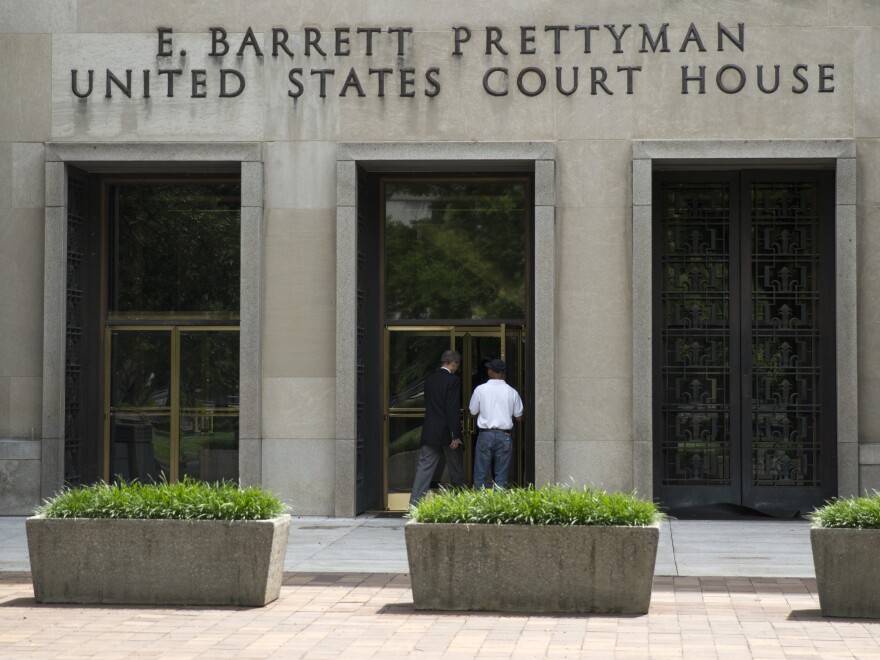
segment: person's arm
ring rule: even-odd
[[[516,421],[521,422],[523,418],[524,407],[521,398],[518,393],[514,390],[515,397],[514,401],[514,405],[513,416]]]
[[[469,411],[472,416],[478,416],[480,408],[479,403],[480,403],[479,394],[479,387],[474,389],[471,399],[469,403]]]

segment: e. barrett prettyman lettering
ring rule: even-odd
[[[235,98],[247,93],[247,77],[241,66],[247,57],[259,68],[269,56],[274,61],[289,60],[294,66],[286,67],[286,93],[293,103],[308,93],[319,97],[436,98],[442,91],[440,65],[410,66],[416,49],[414,28],[366,26],[322,28],[305,26],[297,32],[274,26],[270,34],[260,35],[249,26],[243,34],[232,35],[223,27],[209,27],[204,52],[194,58],[198,64],[187,68],[188,54],[183,48],[175,54],[173,27],[157,27],[156,67],[140,70],[107,68],[99,79],[94,69],[71,69],[71,93],[85,102],[96,89],[103,89],[105,98],[150,99],[154,97]],[[461,60],[470,56],[490,60],[480,79],[483,93],[492,97],[520,96],[527,98],[554,93],[569,97],[579,92],[590,96],[635,95],[650,63],[640,56],[636,65],[619,59],[634,54],[662,57],[707,52],[706,43],[711,43],[694,23],[676,30],[668,24],[626,23],[619,24],[581,23],[570,25],[527,25],[511,28],[488,26],[478,29],[463,25],[451,26],[450,57],[459,73]],[[778,93],[835,92],[834,63],[745,63],[746,27],[742,21],[732,28],[719,22],[713,27],[715,51],[729,53],[738,60],[714,66],[690,62],[680,65],[680,78],[673,89],[682,95],[716,93],[734,95],[751,88],[769,96]],[[584,59],[580,62],[546,68],[528,63],[529,57],[544,52]],[[347,57],[370,57],[369,65],[341,66]],[[597,55],[613,61],[594,61]]]
[[[563,34],[566,41],[565,46],[583,47],[583,54],[591,54],[595,43],[606,39],[605,50],[615,54],[626,53],[623,40],[632,24],[577,24],[575,25],[545,25],[542,32],[552,34],[553,53],[559,56],[563,51]],[[668,23],[663,23],[653,34],[648,24],[640,23],[641,41],[640,53],[655,52],[668,53]],[[485,29],[485,55],[496,53],[507,56],[510,52],[509,47],[501,44],[511,41],[509,35],[505,38],[503,28],[488,25]],[[736,36],[723,24],[717,23],[717,51],[723,53],[725,40],[743,52],[745,43],[745,23],[738,23]],[[519,54],[526,55],[537,54],[537,25],[519,26]],[[682,39],[679,52],[687,52],[692,44],[701,52],[707,52],[696,24],[691,23]],[[473,33],[467,26],[452,27],[454,34],[454,46],[453,55],[462,55],[462,45],[471,41]],[[613,48],[607,40],[608,35],[613,39]]]

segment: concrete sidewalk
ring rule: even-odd
[[[35,603],[29,572],[23,518],[0,518],[0,660],[78,658],[164,658],[177,660],[233,658],[615,658],[880,658],[880,621],[823,618],[819,610],[806,522],[752,521],[672,521],[664,523],[649,614],[643,616],[502,614],[487,612],[432,612],[414,610],[407,568],[402,519],[365,516],[352,520],[328,518],[294,518],[280,598],[264,608],[44,605]]]
[[[506,658],[585,658],[596,659],[695,658],[880,658],[880,623],[865,620],[821,618],[813,579],[655,577],[649,614],[640,616],[502,614],[487,612],[439,612],[414,610],[408,576],[395,574],[307,573],[286,574],[279,599],[263,608],[240,608],[41,605],[34,602],[29,573],[0,573],[0,660],[79,658],[157,658],[177,660],[235,658]]]
[[[655,576],[799,577],[814,578],[808,521],[749,520],[722,521],[671,521],[663,522]],[[404,519],[365,515],[354,519],[299,517],[293,518],[284,571],[302,573],[408,573],[403,531]],[[0,518],[0,571],[29,571],[24,518]]]

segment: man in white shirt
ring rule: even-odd
[[[486,364],[489,380],[475,389],[469,404],[469,412],[476,417],[479,433],[476,449],[473,479],[475,488],[488,487],[493,483],[498,487],[504,487],[507,482],[512,450],[512,431],[514,419],[521,421],[523,413],[523,403],[518,392],[504,381],[506,366],[502,360],[496,358],[491,360]],[[493,480],[490,473],[494,459],[495,473]]]

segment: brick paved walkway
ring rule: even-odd
[[[28,573],[1,573],[0,578],[0,658],[237,658],[483,657],[700,658],[880,658],[880,622],[821,618],[813,579],[657,577],[655,581],[650,613],[645,616],[588,616],[502,615],[486,613],[417,612],[412,607],[408,576],[396,574],[286,574],[280,599],[263,609],[54,606],[35,604]]]

